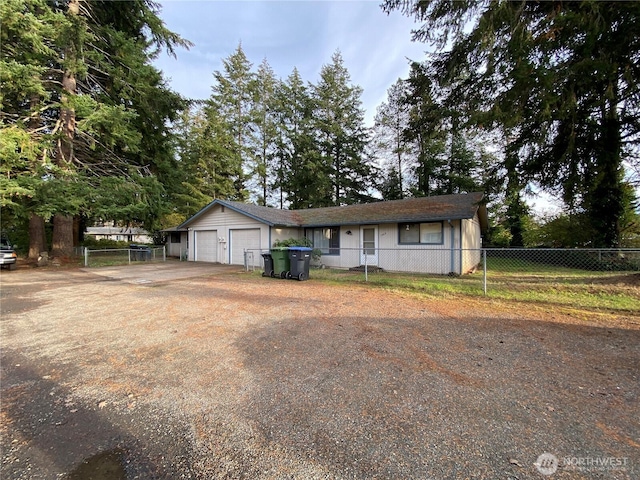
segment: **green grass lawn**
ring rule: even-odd
[[[514,302],[522,302],[553,307],[562,307],[582,310],[607,311],[625,314],[640,314],[640,285],[637,279],[638,273],[598,272],[545,265],[529,262],[516,262],[499,259],[489,259],[487,271],[487,298]],[[370,273],[366,283],[364,273],[332,269],[317,270],[312,269],[309,276],[313,279],[334,284],[366,284],[380,288],[391,289],[415,293],[428,297],[459,296],[484,297],[482,271],[458,277],[384,272]]]

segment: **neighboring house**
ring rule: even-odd
[[[85,237],[90,237],[96,240],[107,239],[105,240],[123,241],[133,243],[142,243],[146,244],[154,242],[152,238],[147,231],[141,228],[133,227],[125,227],[108,226],[104,227],[86,227]]]
[[[483,193],[462,194],[427,197],[344,206],[296,210],[283,210],[223,200],[215,200],[174,230],[187,230],[188,261],[218,262],[242,265],[245,260],[245,250],[254,252],[254,264],[259,266],[262,260],[259,254],[261,250],[268,250],[276,240],[307,237],[312,240],[314,248],[322,250],[321,263],[328,267],[347,268],[368,264],[392,271],[435,273],[465,273],[475,268],[480,261],[481,236],[487,227],[486,208],[481,204]]]

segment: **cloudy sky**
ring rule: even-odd
[[[408,59],[423,60],[427,45],[411,42],[411,31],[414,26],[413,20],[394,12],[390,15],[385,14],[379,6],[380,0],[313,1],[301,0],[226,1],[216,0],[161,0],[161,17],[168,28],[196,44],[189,50],[178,50],[176,59],[163,55],[155,62],[169,80],[172,88],[188,98],[202,99],[210,96],[214,72],[223,70],[222,61],[234,52],[239,43],[255,68],[266,58],[278,77],[285,80],[296,66],[304,81],[317,83],[322,65],[330,63],[332,54],[339,49],[351,76],[352,83],[363,88],[363,105],[366,110],[366,121],[370,126],[377,106],[386,99],[386,91],[399,77],[406,78],[409,70]]]

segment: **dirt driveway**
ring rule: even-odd
[[[92,270],[22,270],[1,273],[1,479],[99,478],[103,479],[182,478],[312,479],[357,478],[421,479],[640,478],[640,332],[632,325],[605,325],[529,315],[528,310],[496,313],[490,303],[473,305],[455,300],[427,301],[384,290],[269,279],[231,270],[159,281],[126,270],[120,276]]]

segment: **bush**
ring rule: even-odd
[[[288,247],[297,246],[313,248],[313,244],[311,240],[305,237],[301,238],[291,238],[284,240],[275,240],[273,247]],[[312,260],[317,261],[321,258],[322,253],[320,249],[313,249],[312,254]]]
[[[311,240],[305,237],[301,238],[291,238],[284,240],[275,240],[273,247],[290,247],[294,246],[307,247],[313,247]]]

